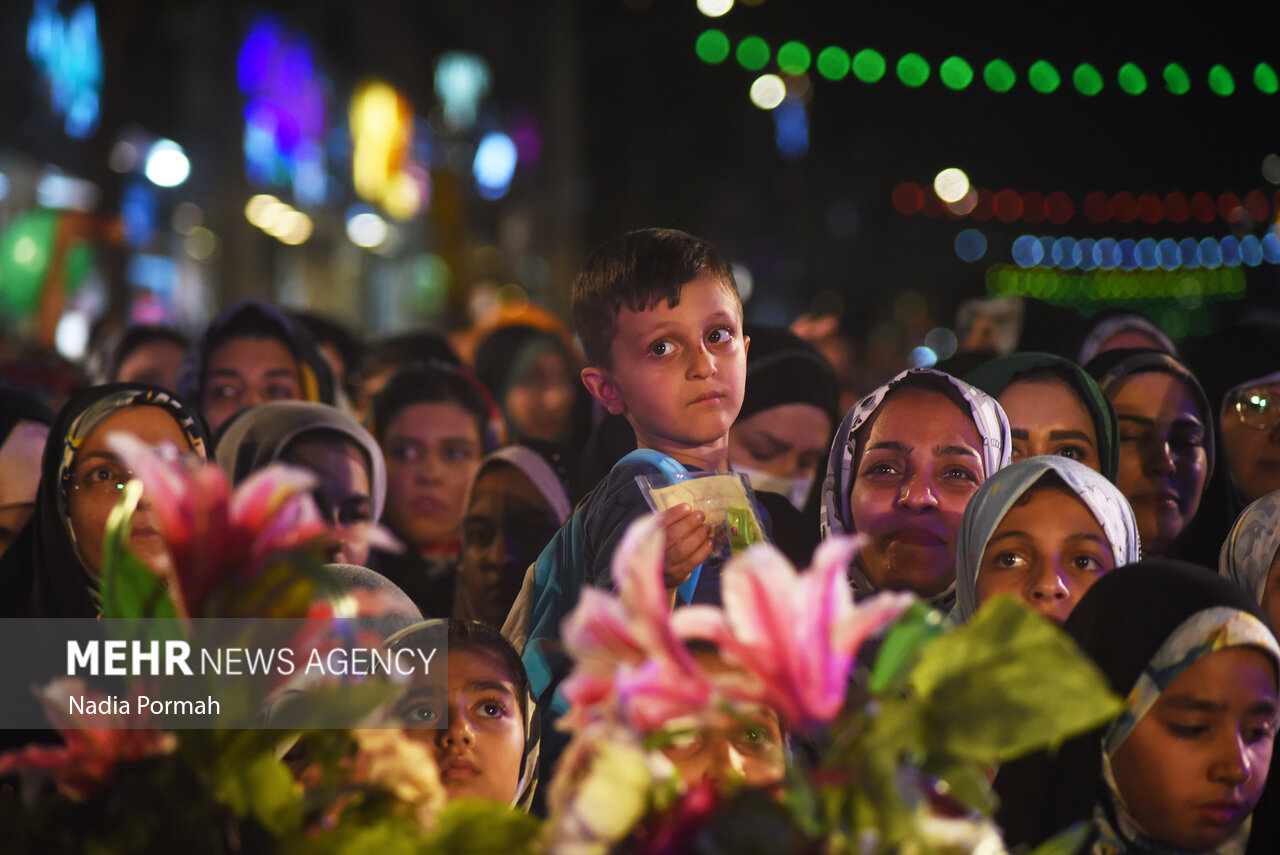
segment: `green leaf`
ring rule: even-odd
[[[877,694],[882,693],[901,678],[917,660],[920,652],[945,632],[945,622],[941,614],[922,602],[913,603],[887,633],[876,658],[869,687],[870,691]]]
[[[1088,822],[1080,822],[1075,824],[1039,846],[1027,855],[1077,855],[1083,851],[1083,847],[1093,831],[1093,825]]]
[[[1110,690],[1105,677],[1065,633],[1010,597],[999,596],[986,603],[969,622],[947,633],[926,649],[908,678],[911,686],[926,703],[925,734],[932,748],[945,755],[987,763],[1000,763],[1041,748],[1056,746],[1066,739],[1104,724],[1120,712],[1123,703]]]
[[[501,853],[512,855],[534,852],[540,826],[539,820],[512,807],[490,800],[474,799],[458,799],[450,802],[439,815],[437,827],[428,837],[425,851],[459,855]]]
[[[127,483],[120,500],[110,513],[104,534],[100,582],[103,618],[175,618],[176,611],[163,581],[134,555],[129,546],[132,518],[143,491],[142,481],[135,479]]]
[[[260,753],[226,770],[219,783],[216,796],[240,816],[253,815],[271,832],[283,834],[300,826],[302,819],[301,788],[287,767],[271,753]]]

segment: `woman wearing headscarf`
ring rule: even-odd
[[[0,387],[0,556],[15,542],[33,513],[40,476],[40,461],[53,417],[52,413],[35,397],[19,390]],[[0,586],[10,581],[0,578]]]
[[[945,373],[925,368],[905,371],[855,404],[837,430],[829,456],[822,490],[821,529],[823,537],[860,532],[870,537],[850,569],[852,585],[859,591],[897,589],[913,591],[934,606],[948,611],[954,603],[957,538],[964,507],[981,484],[1010,461],[1010,427],[1001,406],[984,392]]]
[[[1117,485],[1132,505],[1146,555],[1181,556],[1186,545],[1178,540],[1196,515],[1213,471],[1215,443],[1213,433],[1214,410],[1195,376],[1179,359],[1161,351],[1117,349],[1104,352],[1084,367],[1109,397],[1116,412],[1121,442]]]
[[[1274,630],[1280,626],[1280,564],[1277,560],[1280,555],[1280,490],[1266,495],[1247,506],[1236,521],[1222,547],[1219,564],[1221,574],[1230,579],[1255,600],[1267,615]]]
[[[443,628],[447,625],[447,697],[440,697],[440,677],[426,674],[416,675],[391,712],[403,724],[409,736],[421,740],[433,751],[448,798],[479,798],[504,802],[528,812],[538,785],[538,764],[541,730],[540,721],[521,658],[496,629],[478,622],[455,619],[446,621],[435,619],[410,626],[387,639],[388,646],[395,650],[419,647],[425,652],[439,646]],[[447,714],[447,726],[441,726]]]
[[[1101,473],[1113,482],[1117,476],[1119,461],[1119,443],[1115,410],[1095,380],[1078,364],[1050,353],[1022,352],[993,359],[967,373],[963,379],[997,399],[1010,422],[1013,460],[1048,454],[1064,456],[1078,461]]]
[[[1070,459],[1057,456],[1039,456],[1016,461],[987,479],[966,506],[960,531],[956,571],[956,606],[951,615],[958,622],[967,621],[985,601],[999,592],[1014,595],[1048,619],[1060,624],[1102,574],[1140,559],[1140,541],[1131,507],[1116,486],[1089,467]]]
[[[236,413],[248,407],[274,400],[299,400],[336,404],[336,384],[328,363],[304,327],[270,304],[259,301],[245,301],[229,307],[212,321],[199,341],[187,354],[180,369],[177,390],[180,397],[198,406],[214,433]]]
[[[1096,834],[1086,851],[1095,855],[1178,853],[1230,855],[1259,850],[1260,839],[1250,840],[1251,817],[1265,786],[1274,733],[1280,647],[1252,599],[1226,580],[1199,567],[1175,561],[1149,559],[1100,578],[1068,619],[1064,629],[1102,670],[1114,692],[1126,700],[1122,713],[1107,726],[1067,742],[1051,757],[1041,753],[1006,765],[995,781],[1002,803],[996,817],[1010,843],[1038,843],[1077,821],[1093,819]]]
[[[469,490],[465,505],[453,617],[481,622],[501,628],[522,586],[526,572],[573,510],[560,480],[548,462],[534,450],[519,445],[503,447],[484,458]]]
[[[501,415],[480,381],[461,369],[441,363],[405,367],[394,374],[373,402],[370,429],[382,450],[387,469],[388,495],[382,521],[405,547],[399,554],[375,549],[369,565],[405,590],[426,617],[446,617],[452,612],[466,494],[484,456],[499,447],[502,433]]]
[[[98,614],[98,582],[106,521],[131,475],[108,444],[109,437],[116,432],[130,433],[152,445],[168,443],[205,461],[207,454],[207,433],[199,417],[168,391],[143,384],[114,384],[88,389],[66,403],[51,427],[42,458],[41,475],[29,540],[24,549],[11,549],[0,562],[0,577],[18,573],[24,578],[20,594],[25,603],[5,603],[4,613],[32,617],[92,617]],[[144,493],[133,519],[130,547],[143,562],[162,573],[168,567],[168,552]]]
[[[1105,312],[1093,318],[1081,344],[1078,356],[1078,363],[1084,365],[1103,352],[1116,349],[1154,349],[1174,356],[1178,356],[1178,350],[1172,341],[1159,326],[1144,316],[1127,310],[1118,310],[1111,312]]]
[[[224,428],[216,447],[215,458],[236,485],[253,473],[277,461],[311,470],[319,479],[313,495],[324,520],[334,528],[329,557],[331,563],[365,565],[369,554],[369,529],[380,517],[385,506],[386,476],[384,456],[371,434],[348,414],[330,405],[299,401],[282,401],[263,404],[238,414]]]

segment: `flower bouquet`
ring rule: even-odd
[[[550,851],[571,853],[788,852],[939,855],[1005,852],[998,828],[989,820],[995,806],[990,781],[996,765],[1098,726],[1121,708],[1100,673],[1061,631],[1009,598],[996,599],[962,627],[947,628],[939,615],[909,595],[886,592],[855,603],[845,574],[859,541],[835,539],[818,548],[812,569],[798,574],[775,549],[762,544],[733,559],[723,570],[723,608],[693,606],[670,612],[663,592],[661,534],[651,519],[636,523],[621,542],[613,566],[616,595],[586,589],[564,628],[565,643],[577,664],[561,688],[571,708],[561,724],[572,736],[551,785],[552,814],[543,835]],[[1043,846],[1036,855],[1073,852],[1089,831],[1081,827]]]
[[[66,703],[69,677],[42,687],[39,696],[61,743],[28,745],[0,757],[0,775],[17,784],[0,790],[0,816],[7,852],[182,852],[186,855],[246,852],[379,852],[526,852],[537,835],[537,822],[503,805],[461,801],[447,805],[431,751],[397,729],[306,729],[306,715],[288,729],[157,729],[145,709],[105,716],[69,714]],[[100,584],[103,622],[135,621],[185,639],[203,619],[286,618],[309,629],[290,641],[304,654],[363,631],[353,619],[377,615],[389,606],[384,596],[341,585],[324,567],[328,529],[312,501],[313,477],[305,471],[276,465],[253,475],[233,491],[221,469],[163,453],[120,435],[112,445],[135,474],[108,522]],[[388,682],[349,682],[310,686],[298,694],[313,708],[338,709],[353,722],[375,711],[399,690]],[[172,558],[172,574],[159,577],[128,550],[131,519],[144,488],[158,515]],[[145,677],[125,686],[126,701],[149,689]],[[93,690],[70,686],[85,696]]]

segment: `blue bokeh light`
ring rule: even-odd
[[[1230,267],[1238,267],[1242,260],[1239,242],[1234,236],[1229,236],[1222,239],[1220,243],[1220,252],[1223,265]]]
[[[508,191],[517,163],[517,150],[511,138],[500,132],[492,132],[484,136],[477,148],[473,166],[473,174],[476,180],[479,193],[483,198],[491,200],[501,198]]]
[[[962,231],[956,236],[954,244],[955,251],[958,257],[967,262],[974,262],[980,260],[986,253],[988,246],[987,240],[982,232],[977,229],[970,228]]]
[[[1209,269],[1215,269],[1221,266],[1223,262],[1222,253],[1218,241],[1212,238],[1205,238],[1198,243],[1198,255],[1202,266]]]
[[[1240,249],[1241,259],[1244,264],[1251,267],[1255,267],[1262,263],[1263,257],[1262,248],[1256,236],[1251,234],[1244,237],[1240,242]]]
[[[1022,235],[1013,241],[1012,254],[1015,263],[1023,267],[1034,267],[1040,264],[1044,256],[1044,251],[1040,242],[1036,237],[1029,235]]]

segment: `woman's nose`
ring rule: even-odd
[[[937,507],[939,503],[936,494],[936,489],[925,473],[916,473],[905,478],[898,493],[898,504],[903,507],[919,510],[931,507]]]

